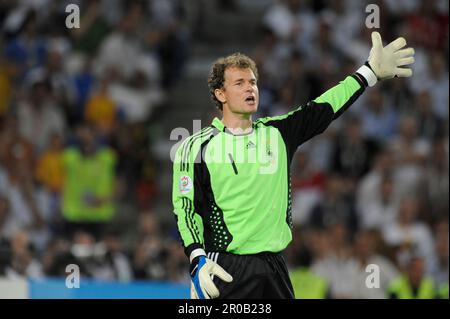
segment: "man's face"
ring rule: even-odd
[[[259,96],[256,77],[251,69],[241,69],[236,67],[232,67],[225,70],[224,79],[224,86],[221,90],[216,90],[216,97],[223,103],[224,107],[229,109],[232,113],[243,114],[254,114],[257,110],[259,100]]]

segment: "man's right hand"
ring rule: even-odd
[[[219,291],[212,280],[212,276],[217,276],[222,280],[226,282],[230,282],[233,280],[232,276],[225,271],[222,267],[205,256],[201,255],[194,258],[191,263],[191,299],[206,299],[217,298],[219,295]]]

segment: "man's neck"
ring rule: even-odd
[[[252,128],[252,119],[251,114],[239,114],[224,112],[221,120],[224,125],[231,131],[237,130],[242,131],[247,131]]]

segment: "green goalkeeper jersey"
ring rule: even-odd
[[[280,252],[288,245],[292,238],[290,176],[289,168],[294,154],[299,145],[325,130],[329,124],[348,108],[364,90],[367,84],[357,75],[351,75],[316,99],[287,114],[280,116],[263,118],[254,122],[251,133],[239,135],[232,134],[217,117],[211,125],[192,135],[181,144],[176,153],[173,168],[173,204],[178,228],[187,257],[195,248],[201,248],[208,252],[227,252],[237,254],[253,254],[263,252]]]

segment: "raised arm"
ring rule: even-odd
[[[342,81],[315,99],[287,114],[279,116],[260,119],[259,121],[265,124],[278,128],[288,148],[291,157],[299,145],[305,142],[314,136],[321,133],[329,126],[332,121],[340,116],[343,112],[349,108],[364,91],[367,86],[374,86],[378,81],[388,79],[395,77],[408,77],[412,75],[412,69],[402,67],[414,63],[414,48],[401,49],[407,44],[405,38],[398,38],[383,48],[381,37],[378,32],[372,32],[372,48],[367,62],[362,66],[353,74],[348,76]]]

